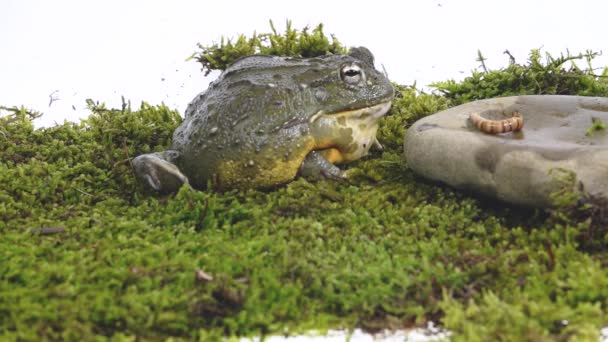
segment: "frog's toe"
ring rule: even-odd
[[[374,138],[374,141],[372,147],[373,147],[377,150],[379,151],[383,151],[384,149],[383,145],[376,139],[378,138]]]
[[[346,171],[341,171],[337,173],[332,172],[328,172],[328,170],[321,170],[320,175],[325,179],[336,181],[345,182],[349,181],[347,180],[348,176]]]
[[[333,180],[346,180],[346,173],[331,163],[326,159],[318,151],[312,151],[307,156],[300,167],[299,174],[304,177],[310,180],[330,179]]]
[[[152,188],[156,191],[163,193],[169,193],[176,192],[185,184],[189,184],[188,178],[182,174],[178,167],[163,158],[163,153],[152,153],[139,156],[132,160],[132,164],[138,177],[142,179]]]

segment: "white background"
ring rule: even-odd
[[[523,64],[530,50],[536,47],[555,54],[569,50],[574,53],[606,50],[608,2],[600,1],[467,0],[363,1],[200,1],[54,0],[0,0],[0,105],[23,105],[46,113],[38,123],[47,125],[86,116],[85,99],[89,98],[119,107],[121,94],[137,108],[142,100],[154,104],[164,103],[183,112],[188,102],[218,74],[204,78],[198,63],[184,60],[197,50],[196,43],[208,44],[219,41],[221,36],[236,37],[238,33],[266,32],[270,30],[268,20],[273,19],[278,30],[285,30],[285,19],[292,19],[294,29],[324,23],[327,35],[333,33],[347,46],[366,46],[375,54],[378,68],[383,64],[391,79],[401,84],[423,86],[450,78],[461,79],[480,64],[475,61],[478,48],[488,58],[487,67],[498,68],[508,65],[508,56],[502,53],[506,48]],[[607,65],[607,58],[602,55],[595,66]],[[49,95],[60,98],[49,107]]]
[[[294,29],[324,23],[327,35],[333,33],[347,46],[367,46],[375,55],[378,68],[382,63],[393,81],[408,85],[416,83],[420,87],[450,78],[461,79],[480,64],[475,61],[478,48],[488,58],[487,67],[494,68],[506,66],[509,58],[502,53],[506,48],[523,64],[532,48],[541,48],[556,55],[569,49],[573,53],[608,50],[608,1],[475,0],[349,1],[314,0],[296,1],[210,1],[46,0],[0,0],[0,106],[23,105],[46,113],[37,125],[49,125],[86,116],[85,99],[90,98],[119,107],[121,94],[138,106],[141,100],[154,104],[164,103],[183,112],[188,102],[208,85],[217,73],[204,78],[198,63],[184,60],[197,50],[196,43],[208,44],[219,41],[221,36],[236,37],[238,33],[269,32],[268,20],[273,19],[278,30],[285,30],[285,19],[292,19]],[[595,66],[608,66],[608,57],[601,56]],[[49,106],[49,96],[52,92],[58,99]]]

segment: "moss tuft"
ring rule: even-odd
[[[332,34],[331,39],[323,33],[323,24],[319,24],[312,31],[306,26],[300,31],[292,28],[291,21],[287,19],[285,32],[282,34],[277,32],[274,23],[270,21],[271,33],[255,33],[249,38],[241,34],[235,41],[222,37],[219,44],[204,45],[198,42],[199,52],[195,52],[189,59],[193,59],[202,64],[202,69],[207,76],[212,70],[223,70],[238,59],[246,56],[258,54],[284,56],[300,56],[306,58],[338,53],[346,53],[346,49]]]
[[[437,82],[431,85],[451,100],[452,105],[458,105],[470,101],[501,96],[524,95],[570,95],[593,96],[608,96],[608,68],[603,68],[602,75],[597,75],[592,65],[592,60],[600,54],[596,52],[589,51],[574,56],[569,53],[555,57],[548,53],[543,64],[541,50],[535,49],[530,52],[527,64],[523,65],[517,63],[511,55],[509,64],[506,68],[498,70],[487,70],[484,63],[485,59],[480,51],[478,59],[481,63],[482,70],[473,70],[472,74],[460,83],[452,80]],[[575,62],[582,60],[588,65],[584,68],[580,68]]]

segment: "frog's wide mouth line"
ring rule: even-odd
[[[343,117],[363,119],[378,119],[387,113],[391,106],[392,101],[387,101],[376,105],[355,109],[347,110],[328,113],[322,110],[313,115],[310,119],[310,123],[315,122],[319,118],[323,116],[331,116],[337,118]]]

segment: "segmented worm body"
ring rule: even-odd
[[[492,120],[481,117],[479,113],[473,113],[469,115],[469,120],[481,131],[485,133],[492,134],[496,134],[508,132],[513,131],[520,131],[523,127],[524,123],[522,115],[518,112],[513,112],[512,117],[504,120]]]

